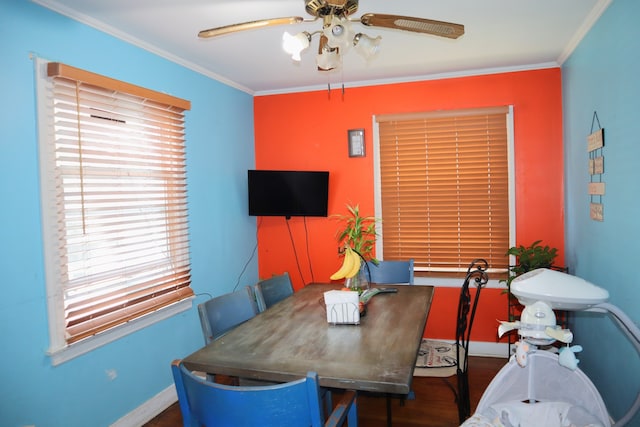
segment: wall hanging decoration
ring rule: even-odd
[[[597,113],[594,111],[591,128],[591,132],[587,137],[587,148],[589,155],[589,166],[590,181],[588,187],[590,198],[590,219],[598,221],[604,221],[602,197],[605,193],[605,183],[602,181],[604,172],[604,157],[603,153],[604,141],[604,129],[600,125]],[[593,130],[596,122],[598,127],[596,131]]]

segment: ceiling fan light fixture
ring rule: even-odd
[[[327,37],[329,46],[333,48],[339,48],[344,54],[351,46],[353,37],[350,22],[346,19],[333,16],[330,22],[330,25],[326,26],[323,30],[324,35]]]
[[[332,27],[331,28],[331,32],[333,36],[339,38],[344,34],[345,30],[343,26],[338,24]]]
[[[381,40],[381,35],[374,38],[362,33],[357,33],[353,40],[353,44],[356,51],[367,60],[373,57],[379,52],[380,48]]]
[[[362,33],[356,33],[352,28],[352,23],[360,24],[365,26],[408,31],[456,39],[464,34],[464,25],[416,17],[387,14],[367,13],[356,19],[350,17],[358,10],[359,0],[304,0],[306,12],[314,18],[307,19],[297,16],[263,19],[218,27],[200,31],[197,36],[204,38],[212,38],[237,32],[279,25],[298,24],[305,22],[314,22],[319,19],[323,22],[320,30],[310,32],[304,31],[294,36],[287,32],[283,34],[282,49],[291,56],[292,60],[301,61],[301,53],[308,48],[314,35],[320,35],[320,40],[316,57],[316,63],[319,70],[328,71],[342,66],[342,55],[346,54],[353,47],[367,61],[379,52],[381,41],[380,36],[374,38]]]
[[[285,32],[283,35],[283,46],[284,51],[291,55],[292,59],[296,61],[301,61],[301,52],[308,48],[310,44],[311,36],[308,32],[302,32],[295,35]]]
[[[330,49],[324,48],[321,53],[317,54],[316,59],[316,63],[319,69],[324,71],[328,71],[339,67],[341,58],[340,57],[338,50],[334,48]]]

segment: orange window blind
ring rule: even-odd
[[[379,116],[380,185],[382,212],[382,230],[383,256],[385,260],[414,259],[416,271],[445,272],[464,271],[471,259],[485,258],[491,266],[505,266],[509,263],[506,254],[509,244],[509,196],[507,107],[494,108],[439,112],[419,114]]]

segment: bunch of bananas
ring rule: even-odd
[[[329,277],[332,280],[339,280],[345,278],[351,278],[357,275],[360,269],[361,265],[361,259],[359,254],[354,251],[351,247],[347,246],[345,248],[343,263],[339,270]]]

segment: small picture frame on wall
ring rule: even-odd
[[[348,131],[348,145],[349,157],[364,157],[366,153],[365,152],[365,146],[364,129],[352,129]]]
[[[364,133],[364,129],[348,129],[349,141],[349,157],[365,157]]]

